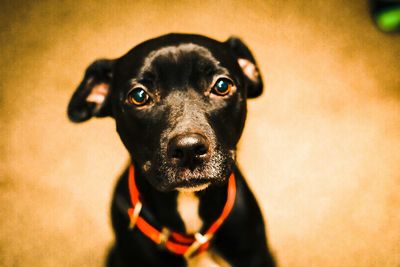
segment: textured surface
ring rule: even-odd
[[[68,122],[65,112],[68,101],[89,63],[99,57],[118,57],[140,41],[169,32],[190,32],[204,34],[222,40],[233,34],[241,37],[253,50],[259,62],[266,84],[265,94],[249,104],[248,123],[240,145],[239,161],[262,206],[267,219],[271,246],[281,266],[400,266],[400,74],[400,36],[388,36],[377,31],[370,22],[366,1],[260,1],[239,2],[215,1],[164,1],[129,1],[111,4],[107,1],[86,1],[83,6],[61,1],[16,1],[2,4],[0,20],[1,37],[0,80],[1,159],[0,170],[0,266],[101,266],[112,239],[108,210],[115,179],[127,162],[127,154],[120,143],[112,119],[95,120],[79,125]]]

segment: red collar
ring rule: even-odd
[[[168,228],[164,227],[161,231],[155,228],[147,222],[144,218],[139,215],[142,208],[142,203],[140,200],[139,192],[136,186],[134,174],[134,167],[132,163],[129,168],[129,189],[131,201],[133,208],[128,208],[128,214],[130,218],[130,228],[132,229],[136,226],[141,232],[157,244],[164,247],[172,253],[185,256],[186,258],[191,257],[193,254],[208,249],[210,241],[232,210],[234,204],[236,193],[236,186],[234,174],[232,173],[229,178],[227,196],[227,200],[220,216],[208,229],[204,234],[198,233],[191,235],[187,235],[171,231]]]

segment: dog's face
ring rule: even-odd
[[[235,149],[242,132],[246,115],[246,98],[258,96],[262,91],[262,81],[253,57],[248,49],[239,39],[231,38],[222,43],[199,35],[171,34],[147,41],[135,47],[121,58],[114,60],[102,60],[94,62],[88,69],[84,78],[71,100],[68,111],[71,120],[78,122],[86,120],[93,116],[111,116],[116,120],[117,129],[122,141],[130,153],[137,171],[156,188],[161,191],[188,188],[196,190],[204,188],[209,185],[224,183],[230,175],[235,159]]]

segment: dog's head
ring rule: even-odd
[[[129,152],[138,172],[156,188],[162,192],[182,188],[202,189],[211,184],[224,183],[229,176],[235,161],[236,145],[242,133],[246,115],[246,99],[259,96],[262,92],[263,86],[261,77],[251,52],[240,39],[230,38],[224,43],[200,35],[170,34],[139,44],[122,57],[114,60],[97,60],[89,66],[81,83],[72,97],[68,107],[69,118],[75,122],[83,122],[94,116],[99,117],[111,116],[115,119],[118,133]]]

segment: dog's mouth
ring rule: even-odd
[[[179,191],[183,191],[185,192],[189,191],[190,192],[200,191],[206,189],[211,183],[212,182],[207,179],[192,179],[188,180],[184,179],[186,180],[179,180],[175,182],[173,182],[170,186],[174,188]]]
[[[224,184],[228,179],[235,161],[228,153],[215,153],[210,159],[198,165],[191,168],[188,167],[178,166],[171,164],[167,161],[161,159],[160,167],[149,172],[148,177],[153,185],[161,191],[185,190],[196,191],[203,190],[210,186]]]
[[[170,168],[170,169],[169,173],[174,172],[174,181],[175,179],[177,183],[203,183],[204,181],[208,181],[213,178],[211,177],[207,177],[211,174],[207,168],[205,167],[198,167],[194,169],[184,168]]]
[[[162,187],[168,190],[197,191],[205,189],[209,186],[213,184],[218,184],[223,183],[226,177],[225,173],[227,173],[222,169],[217,171],[215,170],[211,171],[208,167],[199,167],[193,170],[185,168],[168,168],[166,172],[164,172],[165,176],[160,185]]]

